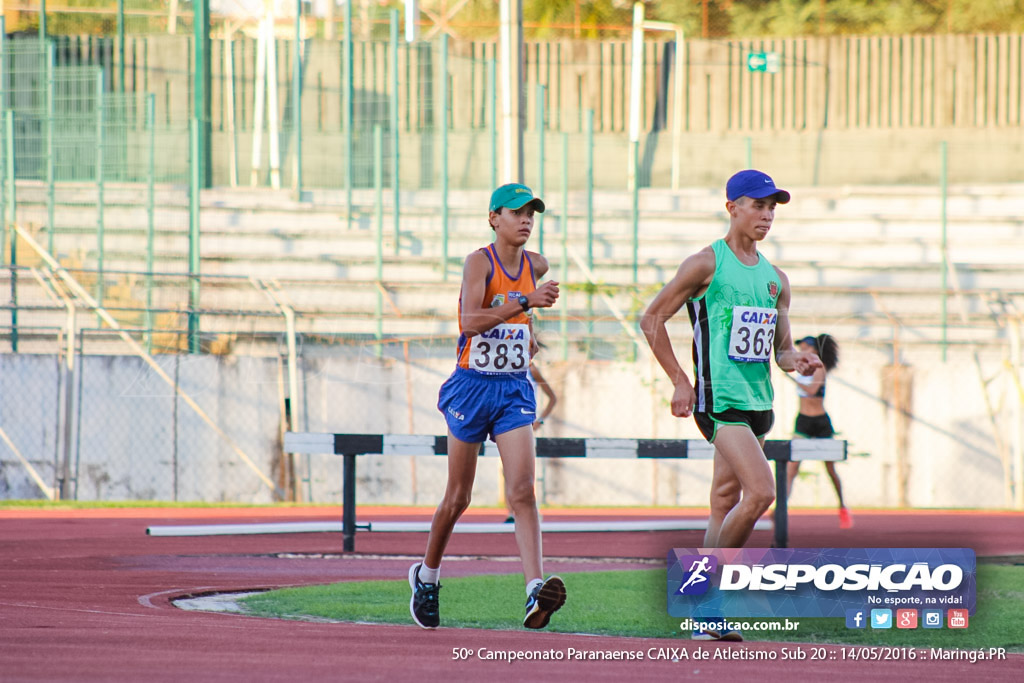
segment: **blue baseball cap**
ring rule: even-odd
[[[503,206],[515,210],[519,209],[532,202],[536,211],[542,214],[545,210],[545,203],[539,198],[535,197],[531,189],[525,185],[514,183],[510,183],[501,186],[494,190],[490,198],[489,211],[499,211]]]
[[[783,204],[790,202],[791,196],[788,191],[777,188],[772,178],[763,172],[751,169],[747,169],[734,174],[728,181],[726,187],[726,193],[729,201],[734,201],[743,196],[757,199],[771,196],[775,196],[778,203]]]

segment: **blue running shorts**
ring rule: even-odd
[[[463,368],[456,368],[455,372],[444,382],[439,393],[438,408],[442,413],[452,434],[461,441],[468,443],[481,443],[489,436],[493,439],[498,435],[533,423],[536,418],[536,401],[534,391],[525,374],[487,375]]]

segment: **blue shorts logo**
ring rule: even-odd
[[[689,555],[678,558],[681,567],[687,568],[677,593],[683,595],[701,595],[706,593],[711,584],[710,577],[718,568],[718,558],[712,555]]]

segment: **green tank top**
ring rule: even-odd
[[[702,295],[687,301],[687,309],[693,329],[694,388],[696,395],[695,412],[718,413],[731,408],[742,410],[768,410],[772,408],[773,390],[770,379],[770,370],[777,317],[777,302],[782,283],[773,266],[760,253],[757,265],[747,266],[739,260],[724,240],[720,239],[711,245],[715,255],[715,271],[709,287]]]

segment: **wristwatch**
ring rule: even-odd
[[[529,309],[529,303],[528,299],[525,295],[520,297],[516,300],[523,308],[524,312]]]

